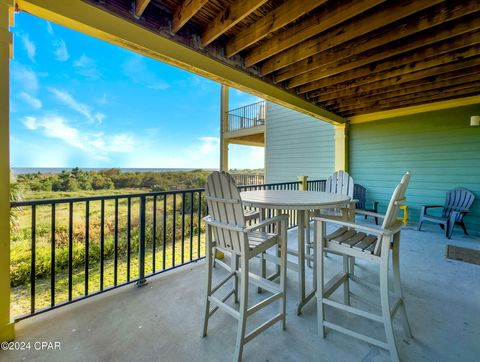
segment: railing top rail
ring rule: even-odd
[[[229,114],[236,111],[249,107],[254,107],[252,106],[259,105],[267,103],[264,101],[260,101],[258,102],[252,103],[247,105],[236,108],[229,110],[228,111]]]
[[[92,201],[123,199],[142,197],[149,197],[166,195],[191,193],[200,192],[204,192],[205,188],[198,188],[194,189],[187,189],[179,190],[161,191],[137,193],[128,194],[108,195],[89,196],[79,197],[48,199],[27,200],[19,201],[11,201],[11,207],[17,207],[39,205],[47,205],[65,203],[70,203]],[[274,183],[268,183],[252,185],[245,185],[239,186],[240,189],[256,187],[261,187],[278,186],[299,184],[301,181],[292,181],[294,182]]]

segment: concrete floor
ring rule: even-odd
[[[220,311],[211,318],[208,338],[200,338],[205,285],[204,262],[150,279],[149,284],[141,289],[129,286],[19,322],[16,326],[17,341],[61,341],[61,351],[0,351],[0,361],[230,361],[233,355],[236,332],[236,321],[228,315]],[[480,249],[480,239],[462,236],[457,229],[453,239],[447,242],[437,226],[427,225],[422,233],[407,227],[402,235],[401,254],[401,268],[407,308],[415,339],[406,341],[398,319],[394,323],[400,357],[406,361],[480,361],[480,266],[446,259],[445,244],[451,244]],[[389,361],[389,355],[386,351],[333,331],[328,331],[326,339],[320,341],[316,334],[316,308],[312,301],[301,316],[295,316],[296,274],[289,271],[287,331],[281,331],[279,325],[274,326],[248,343],[244,351],[244,360],[253,361]],[[383,329],[378,324],[329,309],[326,317],[344,325],[354,326],[360,331],[383,339]],[[377,272],[373,266],[359,261],[356,274],[375,281]],[[278,310],[275,305],[251,319],[250,328]],[[327,273],[332,275],[341,265],[336,256],[328,256]],[[360,294],[376,294],[354,284],[351,289]],[[290,242],[295,243],[296,233],[296,229],[289,232]],[[251,302],[260,296],[252,291]],[[216,277],[220,278],[222,273],[217,267]],[[311,281],[311,269],[306,270]]]

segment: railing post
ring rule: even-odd
[[[139,229],[140,227],[139,234],[139,279],[136,284],[138,288],[147,284],[145,277],[145,228],[146,200],[146,196],[140,196],[140,222]]]
[[[308,176],[299,176],[297,177],[300,182],[299,189],[302,191],[307,191],[308,189]]]

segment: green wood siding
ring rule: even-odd
[[[350,128],[350,172],[356,182],[366,186],[369,198],[380,202],[380,211],[384,212],[394,187],[404,172],[408,170],[412,171],[412,178],[407,194],[407,203],[409,207],[411,223],[417,224],[421,205],[443,205],[446,191],[456,187],[464,187],[472,191],[477,196],[472,211],[466,218],[467,229],[473,234],[480,235],[480,127],[469,127],[470,116],[480,114],[480,104],[396,118],[392,119],[353,125]],[[455,230],[455,235],[462,232],[460,228]]]
[[[334,129],[332,125],[314,118],[267,101],[266,116],[266,130],[265,165],[266,181],[270,183],[296,181],[298,175],[306,175],[311,179],[324,179],[334,171]]]

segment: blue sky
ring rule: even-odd
[[[18,13],[16,17],[14,31],[14,58],[11,62],[11,167],[157,167],[216,168],[219,163],[219,104],[220,84],[209,80],[24,13]],[[263,168],[263,148],[230,145],[230,168]],[[230,93],[230,109],[258,101],[257,97],[232,89]]]

